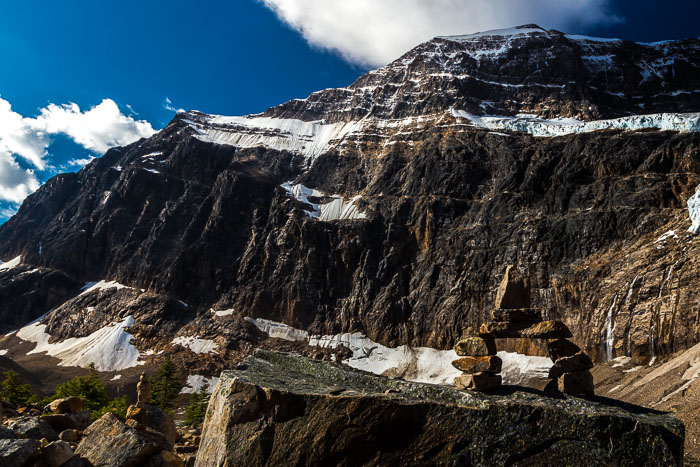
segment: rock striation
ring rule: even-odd
[[[196,466],[225,465],[414,465],[418,464],[463,465],[563,464],[622,465],[682,465],[684,432],[682,423],[672,415],[604,399],[549,396],[543,393],[501,389],[491,394],[460,391],[453,388],[395,380],[362,372],[329,362],[321,362],[294,355],[259,350],[235,370],[224,372],[213,394],[204,425]]]

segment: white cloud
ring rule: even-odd
[[[182,108],[177,108],[172,105],[172,102],[167,96],[164,100],[163,107],[167,110],[169,110],[178,113],[183,113],[186,111]]]
[[[276,13],[278,17],[300,33],[312,45],[337,52],[349,62],[366,66],[380,66],[390,62],[417,45],[436,36],[467,34],[492,29],[503,28],[532,23],[548,28],[567,30],[585,28],[592,25],[609,24],[620,20],[609,11],[610,0],[332,0],[258,0]]]
[[[14,203],[19,203],[30,194],[36,190],[40,185],[33,171],[28,169],[22,169],[12,155],[7,151],[0,149],[0,199]]]
[[[96,153],[102,153],[111,147],[129,144],[143,137],[148,137],[155,133],[150,123],[123,115],[115,102],[106,98],[99,104],[83,112],[78,105],[73,103],[62,105],[51,104],[41,109],[37,117],[25,117],[13,111],[9,102],[0,97],[0,201],[19,203],[28,195],[37,189],[40,184],[33,170],[21,167],[17,158],[22,159],[26,165],[40,171],[45,171],[52,168],[47,150],[52,141],[51,135],[63,134],[85,148]],[[83,165],[90,160],[72,160],[69,165]]]
[[[92,156],[88,156],[87,158],[81,159],[72,159],[67,162],[67,166],[72,167],[82,167],[86,165],[96,158]]]

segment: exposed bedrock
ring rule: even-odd
[[[0,258],[7,260],[22,254],[24,266],[0,272],[0,292],[9,297],[2,304],[4,324],[27,322],[76,293],[79,283],[107,278],[161,295],[129,302],[130,314],[150,316],[148,325],[168,321],[174,330],[210,309],[234,309],[234,315],[268,318],[321,334],[360,330],[381,344],[451,348],[469,327],[476,331],[487,319],[506,265],[513,264],[529,277],[531,306],[542,309],[544,320],[562,320],[574,332],[574,340],[597,361],[626,354],[645,362],[657,355],[689,347],[700,340],[698,289],[700,285],[700,239],[687,232],[690,223],[686,202],[700,183],[700,135],[668,132],[606,132],[545,139],[519,135],[501,136],[478,130],[431,129],[412,135],[412,147],[396,145],[378,160],[349,152],[322,155],[298,181],[328,193],[362,194],[359,206],[368,219],[322,222],[308,216],[309,206],[290,197],[279,185],[298,174],[298,157],[261,148],[242,150],[198,141],[178,118],[152,139],[111,151],[75,175],[55,178],[26,201],[17,215],[0,228]],[[116,302],[103,308],[83,297],[77,306],[105,316],[78,329],[56,319],[49,327],[67,337],[117,319]],[[149,172],[143,155],[160,151],[157,173]],[[24,278],[41,278],[43,286],[20,291]],[[5,307],[12,302],[29,306]]]
[[[288,354],[259,351],[234,370],[224,372],[209,405],[196,465],[542,465],[546,464],[635,465],[682,465],[684,425],[672,415],[600,398],[550,397],[538,392],[522,392],[515,388],[506,388],[487,394],[477,393],[380,377],[331,363],[325,363]]]

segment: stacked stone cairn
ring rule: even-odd
[[[513,338],[546,339],[548,352],[554,364],[549,372],[550,381],[544,389],[549,392],[561,392],[569,394],[578,394],[593,395],[594,391],[592,375],[589,370],[594,366],[591,359],[575,344],[567,339],[573,336],[566,325],[560,321],[547,321],[542,319],[541,311],[530,307],[530,288],[528,278],[520,273],[511,265],[507,267],[504,277],[498,289],[494,309],[490,311],[491,322],[482,325],[477,336],[460,340],[455,346],[455,351],[460,358],[451,363],[464,374],[455,379],[455,385],[462,389],[482,391],[500,387],[502,382],[500,374],[502,365],[501,359],[496,356],[496,338]]]

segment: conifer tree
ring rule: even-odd
[[[177,398],[182,386],[175,367],[168,356],[159,369],[157,377],[150,380],[153,396],[152,394],[151,404],[160,408],[165,411],[170,412],[176,398]]]
[[[190,403],[186,409],[185,418],[185,423],[189,425],[194,426],[201,424],[204,420],[210,397],[208,391],[209,385],[206,383],[200,387],[199,393],[193,393],[190,397]]]
[[[88,367],[89,373],[85,376],[77,377],[58,386],[52,400],[73,396],[79,397],[85,401],[84,409],[90,411],[94,418],[100,414],[103,407],[107,406],[110,402],[110,397],[105,386],[100,379],[99,373],[95,368],[94,363],[90,363]]]
[[[30,385],[29,384],[21,383],[19,376],[14,370],[11,369],[3,373],[4,379],[0,385],[0,398],[8,401],[18,406],[26,405],[33,396]]]

